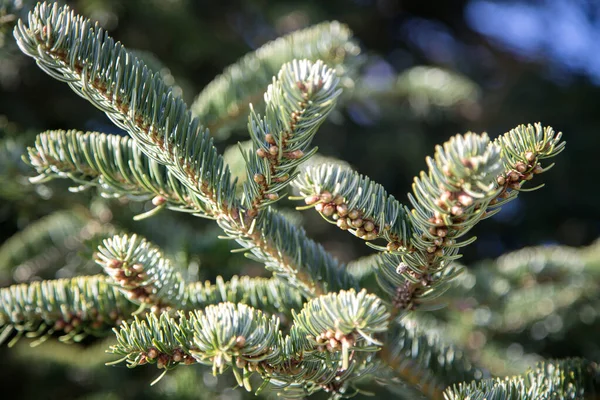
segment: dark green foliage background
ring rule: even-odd
[[[522,123],[539,121],[565,133],[568,149],[556,159],[557,166],[541,178],[547,186],[537,192],[524,194],[504,213],[475,227],[474,233],[480,240],[464,250],[466,265],[523,247],[551,243],[578,246],[589,245],[600,233],[597,180],[600,116],[598,109],[599,87],[585,77],[574,75],[553,80],[548,63],[542,57],[527,61],[503,51],[470,29],[463,17],[467,1],[367,0],[345,1],[273,1],[111,0],[82,0],[69,2],[78,12],[98,21],[116,38],[132,49],[150,52],[168,68],[189,104],[202,88],[226,66],[263,43],[295,29],[333,18],[351,26],[371,66],[385,60],[397,73],[416,65],[435,65],[464,74],[481,86],[479,103],[415,115],[405,98],[395,96],[370,104],[350,101],[331,122],[325,123],[315,140],[322,154],[347,160],[359,171],[380,183],[403,202],[415,175],[425,167],[424,157],[432,153],[435,146],[457,133],[486,130],[492,138]],[[47,351],[65,352],[66,364],[35,358],[22,342],[15,351],[0,347],[0,384],[17,398],[183,398],[214,397],[216,392],[233,386],[232,381],[220,380],[217,387],[205,371],[197,373],[202,385],[187,388],[184,374],[178,387],[179,374],[151,389],[148,385],[156,371],[142,368],[131,370],[101,366],[108,358],[101,351],[73,352],[79,348],[54,348]],[[4,37],[0,53],[0,137],[25,138],[24,145],[32,144],[34,135],[46,129],[76,129],[118,133],[105,116],[62,84],[50,78],[15,49],[9,21],[1,26]],[[108,212],[106,221],[130,231],[141,233],[184,261],[200,259],[200,269],[188,271],[193,278],[210,279],[219,274],[264,274],[260,266],[228,252],[229,243],[216,240],[217,231],[211,223],[180,214],[160,215],[155,222],[132,222],[130,216],[141,211],[138,205],[94,200],[94,205]],[[14,163],[0,171],[3,178],[0,202],[0,242],[53,210],[72,208],[79,204],[90,207],[93,193],[69,194],[64,181],[51,183],[52,196],[16,182],[3,183],[29,171]],[[370,253],[363,243],[330,227],[313,214],[304,214],[304,225],[312,236],[345,262]],[[459,45],[446,63],[437,62],[419,47],[414,39],[420,34],[414,20],[429,21],[445,28]],[[564,352],[568,337],[539,352],[545,356],[587,356]],[[243,130],[216,144],[222,149],[247,137]],[[84,365],[85,357],[103,357],[95,362],[97,366],[76,368],[69,366],[74,358]],[[238,398],[244,393],[226,390],[223,398]],[[168,232],[188,232],[174,243]],[[2,287],[11,283],[10,275],[1,274]],[[18,14],[25,16],[29,1]],[[406,33],[407,26],[417,31]]]

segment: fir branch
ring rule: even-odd
[[[344,165],[325,164],[323,165],[307,167],[292,184],[299,190],[307,205],[313,206],[327,220],[336,224],[341,230],[347,230],[356,236],[369,241],[384,237],[390,249],[410,248],[412,232],[406,208],[386,192],[384,188],[367,177],[360,175]]]
[[[175,175],[163,165],[144,155],[135,141],[128,137],[91,132],[70,131],[48,131],[37,135],[34,147],[28,148],[28,164],[35,168],[39,175],[30,179],[34,184],[56,178],[69,178],[79,185],[70,189],[76,191],[96,186],[104,197],[126,197],[137,201],[151,198],[156,208],[149,215],[165,207],[206,217],[210,211],[205,209],[205,203],[198,198],[193,190],[181,183]]]
[[[429,174],[422,172],[413,185],[413,193],[409,198],[414,208],[410,215],[414,229],[413,243],[415,251],[398,253],[403,261],[396,265],[399,273],[405,279],[405,283],[397,287],[394,304],[399,310],[409,310],[420,304],[438,297],[442,293],[435,288],[455,275],[447,270],[451,262],[459,257],[459,248],[474,242],[475,237],[458,242],[477,222],[498,212],[499,208],[488,210],[489,206],[497,207],[505,202],[498,202],[498,197],[515,198],[512,194],[506,195],[508,186],[516,192],[520,187],[520,182],[514,181],[510,183],[503,182],[503,176],[508,176],[510,168],[517,168],[527,174],[529,169],[523,169],[522,159],[537,161],[538,157],[551,157],[557,154],[564,148],[564,144],[558,144],[561,134],[555,136],[551,128],[542,129],[539,123],[536,129],[521,126],[491,143],[486,134],[479,136],[471,133],[454,137],[442,146],[438,146],[434,159],[428,158]],[[529,170],[536,169],[530,164]]]
[[[109,281],[114,285],[132,301],[145,307],[151,306],[154,313],[163,309],[180,306],[184,298],[185,283],[181,275],[174,267],[168,259],[164,257],[159,249],[144,239],[134,235],[117,235],[103,241],[96,254],[96,262],[103,267],[104,271],[109,275]]]
[[[0,326],[2,330],[0,342],[5,341],[14,330],[18,335],[12,340],[11,344],[25,333],[27,337],[41,337],[37,342],[43,341],[53,334],[62,334],[60,340],[65,342],[79,341],[89,335],[96,336],[105,336],[111,327],[117,325],[135,310],[135,306],[124,296],[110,285],[102,276],[93,276],[43,281],[15,285],[0,289]]]
[[[279,321],[273,317],[269,319],[262,312],[241,304],[225,303],[209,306],[203,311],[195,311],[185,315],[181,312],[176,319],[164,313],[159,317],[149,313],[144,319],[137,318],[131,324],[125,323],[116,331],[118,343],[109,350],[122,357],[118,362],[125,360],[132,367],[155,361],[159,368],[171,369],[182,363],[189,364],[196,362],[211,365],[215,374],[220,373],[231,367],[240,385],[250,390],[249,377],[255,371],[262,377],[265,385],[271,382],[274,388],[292,396],[326,390],[336,393],[346,392],[350,380],[373,371],[373,353],[380,348],[373,336],[386,330],[388,317],[386,309],[378,298],[365,292],[343,291],[311,300],[300,313],[294,315],[294,322],[289,335],[284,338],[279,330]]]
[[[426,324],[419,320],[407,318],[392,323],[382,350],[381,358],[393,372],[392,376],[399,379],[410,386],[418,388],[421,392],[430,398],[441,399],[443,390],[449,385],[471,379],[480,379],[485,376],[485,372],[474,366],[460,349],[448,344],[443,338],[443,333],[431,328],[431,324]]]
[[[318,351],[328,350],[333,352],[341,348],[342,352],[342,369],[347,369],[349,364],[349,352],[353,350],[374,352],[378,350],[381,344],[373,335],[387,330],[389,314],[379,298],[374,295],[368,293],[364,290],[358,293],[352,290],[333,293],[314,299],[307,303],[300,314],[294,315],[294,320],[297,326],[311,335],[311,339],[316,342]]]
[[[598,394],[600,390],[600,367],[595,363],[580,359],[569,359],[558,361],[545,361],[538,364],[521,376],[491,379],[467,384],[459,384],[447,389],[444,393],[445,400],[503,400],[518,399],[523,400],[546,399],[560,400],[573,399],[586,399]]]
[[[204,88],[191,106],[192,113],[207,124],[210,131],[221,136],[228,133],[246,113],[248,104],[259,102],[265,87],[270,84],[272,78],[284,64],[295,59],[321,60],[335,69],[338,75],[348,75],[354,61],[360,50],[351,39],[352,33],[346,25],[334,21],[319,24],[287,35],[270,42],[245,56],[229,67]]]
[[[255,218],[244,213],[235,197],[235,183],[231,182],[229,170],[212,144],[212,140],[197,119],[193,118],[180,98],[174,96],[157,74],[152,75],[144,64],[87,19],[77,16],[66,7],[50,6],[44,3],[36,6],[29,16],[28,27],[21,20],[15,30],[15,36],[22,51],[35,58],[40,66],[53,77],[68,82],[73,89],[105,112],[120,127],[128,131],[146,155],[165,165],[173,175],[192,191],[204,205],[203,210],[206,215],[215,218],[226,232],[268,267],[310,296],[354,285],[350,278],[340,269],[338,263],[319,246],[306,238],[304,232],[291,226],[271,210],[265,209]],[[293,65],[283,66],[280,77],[298,77],[300,84],[310,86],[308,78],[313,67],[304,61],[296,71]],[[332,87],[325,80],[334,78],[324,69],[317,67],[325,75],[317,77],[324,80],[324,88]],[[287,82],[293,78],[279,79]],[[279,233],[272,236],[274,228]]]
[[[223,302],[242,303],[267,313],[285,316],[291,321],[292,310],[300,310],[304,303],[304,298],[299,291],[289,287],[279,279],[242,276],[244,277],[233,276],[230,280],[226,281],[218,275],[215,283],[205,282],[190,283],[185,287],[184,302],[184,309],[188,310],[201,309],[209,305]]]
[[[297,166],[306,160],[317,151],[316,147],[309,151],[310,143],[322,123],[331,111],[341,91],[337,89],[338,83],[333,70],[327,68],[319,61],[312,65],[307,63],[294,61],[291,68],[294,74],[279,73],[278,78],[269,87],[265,95],[266,108],[265,117],[261,118],[252,108],[249,119],[248,128],[253,144],[253,151],[247,153],[247,178],[243,192],[242,203],[249,215],[257,215],[258,209],[279,199],[279,192],[293,180]]]
[[[489,204],[494,208],[498,207],[515,198],[520,191],[530,191],[542,188],[543,184],[534,188],[524,189],[521,186],[535,176],[552,168],[554,164],[542,168],[540,161],[557,155],[564,150],[566,143],[560,141],[562,132],[555,133],[552,127],[544,127],[539,123],[532,125],[521,125],[496,139],[493,143],[500,148],[503,170],[496,180],[501,189],[500,195]]]
[[[30,224],[24,229],[14,235],[4,242],[0,248],[0,272],[1,276],[13,274],[15,279],[22,281],[34,275],[42,273],[46,269],[64,262],[65,255],[70,252],[86,238],[90,238],[104,229],[81,209],[77,209],[66,211],[57,211]]]

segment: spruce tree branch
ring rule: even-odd
[[[204,88],[191,106],[192,113],[205,123],[212,133],[221,135],[232,129],[247,112],[248,104],[255,104],[260,102],[263,91],[284,64],[295,59],[321,60],[335,69],[338,75],[348,75],[352,69],[360,49],[351,39],[352,33],[346,26],[336,21],[323,23],[291,33],[268,43],[248,54],[229,67]]]
[[[80,243],[82,234],[88,238],[102,229],[97,222],[92,220],[81,208],[67,211],[58,211],[40,219],[29,225],[24,229],[11,237],[0,246],[0,276],[15,274],[21,276],[19,269],[27,270],[29,275],[40,273],[48,265],[63,259],[68,247],[73,247],[74,243]]]
[[[165,165],[173,176],[179,180],[204,203],[203,212],[216,220],[226,232],[276,273],[310,296],[341,288],[353,287],[354,283],[339,267],[338,263],[319,246],[305,237],[304,232],[291,226],[270,209],[266,209],[255,218],[245,215],[235,196],[235,183],[231,182],[229,170],[212,144],[212,140],[197,119],[192,118],[183,101],[173,95],[157,74],[152,74],[142,62],[128,53],[120,43],[115,43],[103,30],[86,19],[77,16],[66,7],[50,6],[44,3],[39,5],[30,13],[27,27],[21,20],[15,30],[15,36],[22,51],[35,58],[39,66],[55,78],[68,82],[73,89],[105,112],[120,127],[128,131],[146,155]],[[291,66],[284,67],[280,74],[294,76],[301,73],[299,82],[305,85],[310,63],[305,62],[298,72]],[[276,236],[272,235],[274,229],[282,229]],[[324,281],[325,276],[332,278],[328,283]],[[326,81],[322,87],[331,88]],[[307,263],[321,261],[315,265]],[[327,74],[319,78],[327,79]]]
[[[409,198],[414,208],[410,216],[414,230],[412,243],[415,249],[411,252],[390,251],[401,258],[400,264],[392,257],[387,258],[388,265],[381,268],[380,280],[394,298],[394,305],[400,312],[413,309],[418,305],[439,297],[447,287],[448,280],[456,275],[459,269],[449,267],[452,261],[460,257],[458,249],[473,242],[476,238],[459,241],[478,222],[498,212],[499,208],[488,210],[490,206],[497,207],[503,203],[499,198],[510,199],[517,195],[507,192],[507,187],[516,193],[526,176],[530,180],[537,166],[538,173],[544,171],[537,163],[538,159],[556,156],[564,147],[564,143],[559,143],[561,134],[555,135],[551,128],[542,129],[541,125],[537,123],[536,128],[521,126],[511,131],[492,143],[485,134],[479,136],[471,133],[456,136],[437,148],[434,158],[427,158],[428,174],[422,172],[413,185],[413,193]],[[402,284],[388,272],[394,267],[404,280]],[[395,294],[390,292],[396,285]]]
[[[196,362],[212,366],[214,374],[220,374],[231,367],[240,385],[250,390],[249,376],[256,371],[267,385],[270,381],[276,389],[285,391],[287,395],[309,394],[319,390],[327,390],[337,393],[347,388],[348,379],[372,371],[368,364],[380,345],[375,335],[387,329],[388,314],[382,302],[375,296],[365,292],[343,291],[316,298],[308,302],[299,314],[294,314],[294,324],[288,336],[284,337],[279,329],[279,321],[273,317],[269,319],[262,312],[241,304],[225,303],[209,306],[202,311],[197,310],[185,315],[181,313],[175,318],[163,313],[160,317],[150,314],[116,330],[118,343],[109,350],[123,357],[131,367],[148,363],[156,363],[159,368],[171,369],[182,363],[191,364]]]
[[[284,316],[288,322],[292,320],[292,310],[300,310],[303,306],[305,299],[300,292],[288,286],[280,280],[275,278],[263,278],[257,277],[253,278],[246,276],[240,277],[234,276],[226,282],[222,277],[218,276],[215,283],[205,282],[196,282],[187,284],[184,295],[183,310],[189,310],[202,309],[212,304],[217,304],[222,302],[243,303],[267,313],[278,315],[281,320]]]
[[[133,302],[144,307],[152,307],[152,311],[156,313],[163,309],[180,308],[184,299],[185,283],[181,275],[167,258],[165,258],[159,249],[144,239],[134,235],[116,235],[103,241],[96,254],[96,261],[109,276],[109,282],[114,285]]]
[[[322,123],[331,111],[341,91],[337,89],[338,83],[333,70],[327,68],[319,61],[312,65],[304,62],[294,61],[291,69],[295,74],[286,74],[280,73],[269,87],[265,95],[266,109],[263,119],[251,108],[248,126],[254,149],[245,155],[248,180],[244,184],[242,203],[250,216],[257,214],[259,209],[278,200],[280,191],[292,181],[297,166],[305,161],[316,152],[316,148],[309,150],[310,143]]]
[[[156,207],[150,214],[164,208],[206,216],[204,204],[189,188],[181,184],[166,167],[147,157],[140,151],[136,142],[129,138],[91,132],[87,133],[75,131],[48,131],[37,136],[35,147],[28,148],[29,156],[28,164],[34,166],[39,175],[33,180],[37,182],[59,177],[72,179],[83,188],[97,186],[104,196],[126,196],[135,200],[153,198],[153,203]],[[255,227],[253,231],[245,236],[240,236],[240,229],[250,230],[233,222],[231,227],[224,225],[230,220],[222,219],[220,225],[225,226],[231,237],[235,237],[244,247],[251,249],[251,255],[281,276],[296,279],[288,270],[303,266],[295,275],[302,275],[305,268],[311,276],[322,276],[323,285],[332,290],[355,286],[342,267],[317,244],[307,238],[303,230],[294,226],[277,212],[267,207],[260,210],[260,230]],[[303,293],[311,293],[311,286],[303,286]],[[297,282],[295,286],[300,287],[301,283]]]
[[[485,375],[483,371],[472,364],[461,350],[446,343],[443,339],[443,332],[439,332],[418,319],[407,319],[400,321],[393,321],[381,352],[381,359],[393,372],[392,376],[411,386],[418,388],[421,393],[432,399],[442,399],[442,393],[445,388],[452,384],[473,379],[481,379]]]
[[[24,334],[28,337],[39,337],[38,343],[45,340],[52,334],[62,334],[60,340],[64,342],[79,341],[88,335],[97,336],[105,336],[110,328],[130,316],[136,306],[105,280],[103,276],[91,276],[74,278],[33,282],[28,284],[20,284],[0,289],[0,342],[6,340],[14,330],[18,335],[11,341],[11,345]]]
[[[307,205],[312,206],[328,221],[336,224],[341,230],[347,230],[356,236],[368,241],[383,238],[388,242],[388,247],[394,250],[409,249],[411,245],[412,228],[406,207],[401,204],[392,196],[388,195],[384,188],[367,177],[360,175],[345,165],[327,164],[306,167],[298,178],[294,180],[293,185],[298,188]]]
[[[552,360],[541,362],[521,376],[489,379],[477,382],[463,383],[448,388],[444,393],[444,399],[449,400],[506,400],[515,399],[526,400],[549,399],[591,399],[600,392],[600,367],[596,363],[581,359],[568,359],[556,361]]]

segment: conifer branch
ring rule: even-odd
[[[135,305],[128,301],[126,297],[108,283],[103,276],[93,276],[33,282],[28,284],[20,284],[0,289],[0,343],[7,339],[14,330],[18,335],[10,342],[13,343],[24,334],[28,337],[39,337],[38,342],[46,339],[53,334],[61,334],[60,340],[65,342],[80,341],[88,335],[105,336],[110,327],[118,325],[135,310]]]
[[[187,310],[203,309],[209,305],[223,302],[242,303],[270,314],[277,314],[280,318],[284,316],[291,321],[292,311],[302,309],[305,299],[300,292],[288,286],[280,280],[275,278],[244,277],[233,276],[228,282],[219,276],[214,284],[209,282],[196,282],[187,284],[184,295],[183,308]]]
[[[280,276],[310,296],[342,288],[354,287],[354,283],[339,267],[338,263],[319,246],[305,237],[304,231],[294,228],[270,209],[265,209],[255,218],[247,214],[235,198],[235,183],[231,182],[229,170],[212,144],[212,140],[197,119],[193,118],[180,98],[174,96],[157,74],[152,74],[141,61],[133,56],[89,20],[77,16],[66,7],[50,6],[44,3],[39,5],[30,13],[27,27],[21,20],[15,30],[15,36],[22,51],[35,58],[40,66],[53,77],[68,82],[73,89],[105,112],[120,127],[128,131],[146,155],[165,165],[172,175],[179,180],[204,204],[203,211],[207,216],[215,218],[228,235],[250,250],[251,254]],[[332,89],[327,79],[334,79],[327,69],[302,61],[297,69],[292,65],[284,66],[278,81],[290,81],[297,76],[301,85],[312,86],[308,78],[317,79],[316,74],[310,74],[313,68],[322,73],[318,78],[324,81],[322,88]],[[297,86],[285,89],[291,93]]]
[[[321,60],[336,70],[337,75],[348,75],[360,50],[358,46],[351,40],[352,34],[348,27],[336,21],[323,23],[291,33],[268,43],[246,55],[229,67],[204,88],[191,106],[192,113],[205,123],[213,134],[222,135],[232,129],[248,110],[248,104],[260,103],[262,93],[283,65],[295,59]]]
[[[4,242],[0,248],[0,271],[2,275],[14,273],[15,268],[26,265],[31,274],[39,273],[46,266],[54,261],[62,259],[66,251],[66,244],[72,246],[76,241],[80,241],[80,235],[83,230],[91,235],[94,231],[99,229],[81,209],[66,211],[58,211],[40,219],[29,225],[23,230],[17,233]]]
[[[468,384],[462,383],[448,388],[444,393],[444,399],[449,400],[506,400],[515,399],[526,400],[549,399],[587,399],[600,393],[600,368],[596,363],[580,359],[568,359],[559,361],[547,361],[541,362],[521,376],[489,379]]]
[[[459,256],[458,249],[473,242],[475,237],[458,242],[477,222],[498,212],[499,208],[488,211],[490,205],[497,207],[503,203],[496,200],[507,191],[502,186],[502,176],[510,174],[511,168],[517,168],[526,173],[535,168],[523,169],[520,160],[529,158],[533,162],[540,158],[551,157],[559,153],[564,147],[564,143],[558,144],[561,134],[555,136],[551,128],[542,129],[538,123],[535,130],[531,127],[520,126],[491,143],[486,134],[479,136],[471,133],[453,138],[442,146],[437,147],[434,159],[428,158],[429,174],[421,173],[413,186],[413,193],[409,198],[414,208],[411,215],[415,231],[413,243],[417,251],[401,255],[402,261],[398,266],[399,272],[406,280],[405,284],[398,287],[394,300],[395,305],[401,309],[410,309],[421,303],[439,296],[438,284],[455,275],[445,273],[444,269]],[[512,186],[515,191],[520,183]]]
[[[386,339],[381,356],[386,365],[394,371],[392,375],[410,386],[415,387],[428,398],[441,399],[443,390],[451,384],[473,379],[480,379],[485,376],[485,372],[473,365],[462,351],[444,341],[442,332],[438,332],[420,320],[408,319],[393,322]]]
[[[279,330],[279,321],[273,317],[269,319],[262,312],[241,304],[223,303],[207,307],[204,311],[195,311],[175,318],[163,313],[160,317],[150,314],[143,319],[136,318],[131,324],[125,323],[117,332],[118,344],[109,349],[114,353],[123,357],[131,367],[156,362],[159,368],[171,369],[181,363],[188,364],[198,362],[212,366],[214,374],[220,374],[231,367],[240,385],[250,390],[249,376],[256,371],[266,383],[272,382],[275,387],[286,391],[286,395],[308,394],[321,389],[338,392],[348,383],[345,379],[373,370],[365,364],[371,359],[369,354],[377,351],[380,345],[375,335],[387,329],[388,314],[380,299],[365,292],[343,291],[316,298],[308,302],[299,314],[294,314],[294,324],[289,335],[284,338]]]
[[[157,247],[136,235],[117,235],[103,241],[96,254],[96,261],[109,276],[109,282],[114,285],[132,301],[145,307],[152,307],[152,312],[158,312],[163,309],[180,306],[184,298],[185,283],[180,273],[176,270],[169,260],[165,258]]]
[[[307,205],[312,206],[328,221],[336,224],[341,230],[347,230],[356,236],[369,241],[384,237],[391,249],[409,248],[411,239],[412,231],[406,208],[392,196],[388,195],[382,186],[342,165],[324,164],[324,165],[307,167],[293,183],[300,193]]]
[[[245,155],[247,163],[247,179],[244,185],[242,203],[250,216],[257,214],[259,209],[278,200],[280,191],[291,182],[295,175],[296,168],[316,152],[317,148],[309,149],[310,143],[322,123],[331,111],[341,91],[337,89],[338,80],[332,71],[319,62],[312,65],[294,61],[291,68],[294,74],[280,74],[269,87],[265,95],[266,108],[265,117],[261,118],[251,107],[248,128],[253,144],[253,149]]]

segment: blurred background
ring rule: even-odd
[[[501,255],[526,247],[557,245],[575,247],[590,246],[600,234],[600,215],[598,183],[600,134],[600,3],[587,0],[497,1],[467,0],[354,0],[304,1],[81,0],[68,2],[77,12],[97,21],[130,49],[134,49],[191,104],[199,92],[228,65],[272,39],[322,21],[337,20],[349,26],[362,50],[353,82],[337,112],[323,126],[314,140],[322,155],[342,159],[383,186],[403,203],[415,175],[425,168],[425,156],[433,154],[434,147],[457,133],[486,131],[493,138],[522,123],[541,122],[565,133],[568,149],[556,158],[557,166],[541,177],[545,188],[524,194],[472,231],[479,239],[465,250],[462,261],[472,272],[459,283],[468,289],[484,281],[460,309],[474,311],[469,321],[452,314],[454,306],[436,316],[434,324],[453,324],[451,339],[469,347],[482,361],[501,360],[491,368],[497,374],[518,372],[526,360],[542,357],[586,356],[600,361],[597,338],[600,333],[597,281],[600,259],[598,245],[535,259],[538,270],[563,271],[550,279],[555,290],[570,290],[571,297],[536,316],[512,316],[516,324],[510,332],[502,332],[491,322],[524,302],[503,298],[503,309],[495,308],[486,292]],[[62,84],[49,77],[17,49],[11,31],[17,19],[26,16],[34,1],[0,1],[0,244],[0,286],[32,280],[96,273],[92,258],[93,247],[105,236],[118,231],[138,232],[160,246],[187,271],[189,279],[214,279],[215,275],[264,274],[263,267],[230,252],[231,243],[217,240],[218,228],[208,221],[166,211],[153,219],[135,222],[130,218],[144,210],[144,203],[102,199],[93,192],[69,193],[69,182],[55,181],[33,187],[26,179],[34,173],[19,160],[37,133],[50,129],[74,129],[122,134],[103,114]],[[233,380],[213,378],[207,370],[170,373],[155,388],[148,387],[157,370],[104,367],[106,343],[95,341],[72,347],[51,343],[32,350],[24,340],[12,349],[0,348],[0,384],[19,398],[217,398],[237,399],[245,395],[241,390],[232,391]],[[294,214],[313,238],[346,263],[371,253],[362,241],[334,229],[312,213]],[[247,138],[243,121],[238,128],[214,133],[221,151]],[[535,284],[521,276],[516,280],[508,279],[504,293],[531,293]],[[583,316],[567,323],[561,311],[574,310]],[[484,348],[493,349],[485,358],[479,354]],[[532,299],[536,308],[543,291]],[[292,202],[281,204],[293,211]]]

